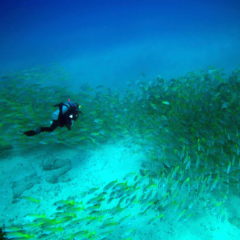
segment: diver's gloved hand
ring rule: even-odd
[[[41,129],[42,128],[37,128],[39,129],[26,131],[23,133],[27,136],[33,136],[40,133]]]

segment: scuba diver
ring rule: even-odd
[[[68,130],[71,130],[73,123],[78,118],[80,113],[83,113],[79,110],[81,107],[82,106],[78,104],[73,102],[68,99],[68,102],[56,104],[54,107],[58,107],[58,109],[52,114],[52,118],[51,125],[48,127],[40,127],[34,130],[25,131],[24,134],[27,136],[33,136],[38,134],[42,132],[50,132],[54,131],[57,127],[67,127]]]

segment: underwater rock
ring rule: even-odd
[[[13,150],[13,149],[12,145],[6,144],[0,144],[0,158],[5,158],[10,156],[11,154],[11,150]]]
[[[233,218],[229,218],[228,221],[233,225],[240,229],[240,218],[238,217],[231,217]]]
[[[228,210],[228,214],[229,216],[228,221],[233,225],[240,229],[240,208],[239,210],[240,199],[238,195],[232,195],[229,201]]]
[[[30,189],[35,185],[40,183],[40,180],[41,178],[35,174],[31,174],[31,175],[24,177],[18,180],[19,181],[15,181],[12,183],[13,201],[14,202],[16,202],[18,198],[22,197],[21,196],[25,191]]]
[[[48,171],[55,170],[66,166],[67,165],[71,164],[70,160],[66,159],[62,159],[53,157],[51,157],[44,159],[42,162],[42,166],[43,170]]]
[[[56,170],[52,170],[52,171],[47,173],[45,176],[45,178],[47,182],[55,184],[55,183],[62,182],[70,181],[70,179],[67,179],[65,175],[66,175],[67,172],[71,170],[71,165],[68,165]]]
[[[0,152],[9,150],[13,149],[12,145],[8,144],[0,144]]]
[[[7,240],[6,235],[2,228],[0,228],[0,240]]]
[[[66,159],[53,158],[49,158],[42,161],[42,167],[44,171],[44,177],[47,182],[55,184],[55,183],[68,181],[71,179],[67,179],[65,175],[66,175],[66,173],[72,169],[72,165],[70,160]]]

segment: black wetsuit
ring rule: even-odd
[[[81,112],[79,109],[79,105],[75,103],[69,101],[69,102],[62,103],[54,105],[55,107],[59,107],[57,119],[54,119],[49,127],[40,127],[35,130],[30,130],[23,133],[28,136],[33,136],[42,132],[51,132],[57,128],[58,127],[67,127],[69,131],[70,130],[73,123],[73,121],[77,120],[78,117]]]

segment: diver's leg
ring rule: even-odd
[[[57,121],[53,121],[51,125],[49,126],[51,127],[41,127],[35,130],[32,130],[24,132],[25,135],[28,136],[33,136],[38,134],[42,132],[51,132],[57,128],[58,127],[58,123]]]
[[[51,132],[55,130],[59,125],[57,121],[53,121],[51,125],[49,126],[51,127],[40,127],[40,132]]]

